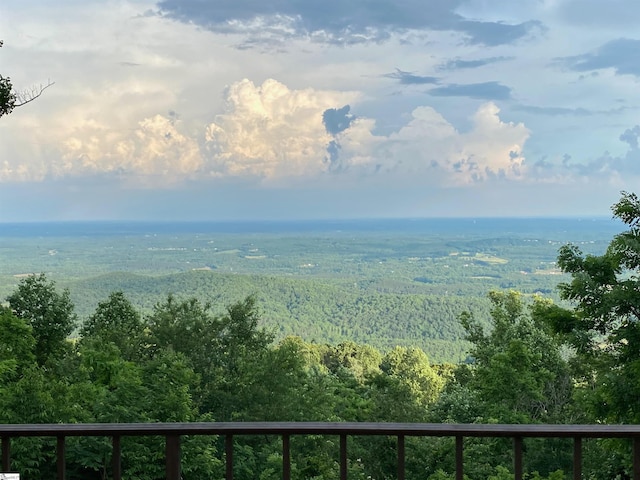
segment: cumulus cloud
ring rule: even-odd
[[[0,165],[0,181],[33,180],[99,175],[108,175],[126,184],[165,188],[188,180],[214,178],[218,181],[247,178],[269,183],[292,185],[303,179],[347,178],[353,181],[391,176],[416,181],[461,184],[483,181],[490,178],[522,179],[525,172],[522,149],[530,133],[524,125],[503,122],[495,105],[487,102],[472,116],[472,128],[461,133],[432,107],[424,106],[415,108],[408,123],[389,135],[376,134],[376,120],[351,114],[352,105],[360,100],[360,93],[310,89],[294,90],[271,78],[258,86],[246,79],[228,86],[224,94],[225,108],[212,123],[196,128],[189,128],[173,113],[152,115],[141,120],[131,129],[113,128],[94,119],[79,121],[72,127],[57,132],[60,141],[50,163],[26,166]]]
[[[226,111],[206,128],[206,146],[209,156],[209,167],[214,175],[250,175],[268,178],[311,175],[327,170],[325,159],[328,146],[333,138],[325,124],[324,115],[326,111],[357,99],[358,93],[313,90],[315,89],[292,90],[278,81],[271,79],[258,86],[246,79],[229,86],[226,92]]]
[[[525,174],[525,159],[522,152],[524,145],[530,134],[529,130],[522,124],[505,123],[500,120],[498,107],[491,102],[481,106],[472,117],[472,128],[466,132],[459,132],[445,119],[431,107],[419,107],[413,111],[411,121],[396,133],[392,134],[381,148],[391,154],[395,161],[404,163],[403,167],[415,173],[447,172],[447,176],[443,179],[456,184],[470,183],[495,178],[521,179]],[[413,163],[412,167],[405,163]]]
[[[111,175],[120,178],[123,182],[143,186],[155,187],[172,185],[201,170],[202,161],[197,140],[189,133],[181,131],[181,122],[172,115],[157,115],[141,119],[133,130],[113,129],[95,120],[91,120],[65,129],[52,130],[47,133],[58,137],[58,143],[39,150],[37,162],[30,162],[5,160],[0,166],[0,182],[31,181],[42,181],[48,179],[97,175]]]
[[[626,189],[630,181],[636,182],[640,176],[640,126],[636,125],[627,129],[619,135],[619,140],[628,146],[627,151],[620,155],[613,155],[609,152],[605,152],[595,158],[587,160],[575,160],[570,154],[564,154],[561,158],[554,161],[546,159],[535,162],[531,169],[531,173],[537,180],[542,181],[567,184],[578,182],[588,182],[603,185],[613,185],[620,189]]]
[[[524,174],[522,148],[530,133],[523,124],[504,123],[500,120],[498,107],[490,103],[481,107],[472,118],[474,128],[462,134],[431,107],[420,107],[414,110],[408,124],[390,135],[375,135],[374,119],[348,117],[350,108],[326,109],[326,105],[355,100],[354,94],[308,90],[293,91],[275,80],[269,80],[259,87],[245,80],[233,85],[227,91],[227,111],[208,127],[206,138],[212,166],[218,175],[253,175],[271,179],[279,177],[319,175],[332,172],[361,178],[387,174],[403,176],[430,173],[452,183],[470,183],[494,176],[515,179]],[[326,112],[331,112],[329,121]]]
[[[158,179],[153,183],[171,184],[197,172],[203,164],[197,141],[179,130],[180,124],[171,113],[169,116],[157,115],[142,120],[131,134],[115,141],[109,133],[102,135],[98,133],[73,136],[64,142],[65,151],[63,169],[69,171],[87,173],[115,173],[125,177]]]

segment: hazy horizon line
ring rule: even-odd
[[[135,219],[72,219],[38,220],[0,220],[0,225],[41,224],[64,224],[99,223],[106,224],[110,223],[129,224],[178,224],[201,223],[299,223],[326,222],[362,222],[385,221],[415,221],[438,220],[559,220],[609,220],[616,221],[615,217],[601,214],[587,215],[579,215],[567,214],[565,215],[508,215],[502,216],[498,215],[474,216],[431,216],[417,217],[413,216],[401,217],[332,217],[312,218],[306,217],[284,218],[263,218],[217,219],[157,219],[153,218]]]

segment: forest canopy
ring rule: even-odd
[[[231,304],[221,314],[197,298],[181,298],[169,294],[148,312],[140,312],[122,291],[113,292],[101,302],[81,326],[69,293],[44,274],[25,277],[0,309],[0,423],[29,423],[245,421],[342,421],[485,423],[636,423],[640,418],[639,328],[640,202],[635,194],[623,192],[612,213],[629,228],[614,237],[604,255],[585,254],[575,245],[562,246],[557,261],[570,278],[559,285],[560,296],[572,306],[564,308],[541,296],[530,296],[511,290],[489,292],[490,323],[478,321],[474,311],[464,311],[459,320],[470,347],[465,361],[458,364],[433,364],[423,349],[400,345],[383,350],[349,341],[320,345],[291,335],[276,341],[273,332],[261,325],[260,306],[253,295]],[[454,479],[453,440],[445,438],[406,439],[411,458],[406,478]],[[468,439],[465,444],[465,473],[469,479],[510,479],[511,446],[500,439]],[[250,438],[236,439],[236,478],[281,478],[280,445],[276,438]],[[559,480],[571,474],[572,447],[571,441],[531,439],[526,441],[525,468],[530,478]],[[364,437],[350,443],[349,478],[392,478],[395,452],[389,439]],[[294,478],[331,479],[339,475],[334,442],[320,437],[301,438],[292,454],[292,471]],[[68,478],[101,479],[110,476],[110,445],[100,438],[69,438],[67,450]],[[625,441],[592,441],[585,449],[583,459],[586,478],[631,478],[631,461]],[[223,478],[222,444],[218,438],[192,437],[183,441],[184,478]],[[123,439],[123,468],[129,478],[163,479],[162,440],[157,438]],[[54,477],[55,445],[46,439],[26,438],[12,442],[13,467],[26,479]]]

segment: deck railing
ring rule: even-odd
[[[300,435],[331,435],[340,437],[340,480],[347,480],[347,453],[349,436],[394,436],[397,440],[397,480],[405,480],[405,438],[409,436],[426,437],[455,437],[456,480],[462,480],[464,468],[463,453],[465,437],[513,438],[513,467],[515,480],[523,479],[523,438],[573,438],[573,479],[582,479],[582,440],[588,438],[627,438],[632,440],[633,479],[640,480],[640,425],[563,425],[441,424],[365,423],[279,422],[231,422],[227,423],[154,423],[132,424],[10,424],[0,425],[0,436],[2,440],[2,471],[11,472],[11,440],[20,437],[56,437],[57,479],[65,480],[65,437],[112,437],[112,467],[114,480],[121,480],[121,438],[127,436],[165,436],[166,480],[179,480],[181,476],[180,443],[183,435],[216,435],[225,437],[225,468],[227,480],[233,480],[233,436],[252,435],[278,435],[282,440],[283,480],[290,480],[291,474],[290,437]]]

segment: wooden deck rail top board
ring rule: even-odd
[[[640,437],[640,425],[564,424],[452,424],[408,423],[308,422],[220,422],[196,423],[103,423],[83,424],[0,424],[0,437],[46,436],[115,436],[174,435],[247,435],[253,434],[294,435],[320,434],[325,435],[377,435],[495,437],[557,437],[570,438],[574,437],[591,438],[611,437],[622,438]]]

